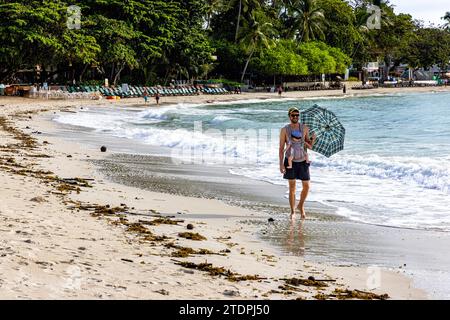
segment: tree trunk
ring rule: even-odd
[[[242,73],[241,82],[242,84],[245,76],[245,74],[246,72],[250,61],[254,53],[255,49],[256,48],[253,48],[246,62],[243,72]]]
[[[239,9],[237,21],[235,37],[235,42],[237,42],[238,36],[239,31],[240,21],[242,6],[242,0],[240,0],[239,3]]]
[[[72,66],[72,77],[71,84],[74,84],[75,80],[75,68],[76,67]]]
[[[84,74],[85,73],[88,66],[88,64],[86,64],[84,68],[83,69],[83,70],[80,75],[79,80],[81,84]]]
[[[114,86],[116,86],[119,79],[120,79],[120,75],[123,70],[125,66],[125,62],[124,64],[123,62],[116,74],[114,78],[114,83],[113,81]]]
[[[112,63],[111,73],[110,76],[110,80],[112,80],[114,75],[115,67],[115,63]]]

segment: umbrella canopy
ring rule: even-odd
[[[338,152],[344,149],[345,129],[334,113],[315,104],[313,107],[301,112],[300,119],[301,122],[309,127],[310,135],[315,134],[317,138],[313,146],[312,150],[321,154],[327,157],[329,157]]]

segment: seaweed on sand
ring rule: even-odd
[[[153,234],[153,233],[140,223],[131,223],[133,224],[129,224],[127,229],[126,230],[127,232],[131,232],[136,233],[142,236],[141,240],[146,241],[164,241],[170,238],[163,236],[158,236]]]
[[[328,287],[328,284],[321,280],[321,281],[309,279],[291,278],[287,279],[283,279],[287,285],[298,287],[299,286],[311,286],[319,288],[324,287]]]
[[[164,224],[167,225],[178,225],[178,223],[181,223],[185,221],[181,220],[173,220],[169,218],[157,218],[150,221],[139,220],[140,223],[153,226]]]
[[[197,251],[192,248],[184,247],[181,247],[177,248],[177,251],[172,252],[171,256],[174,257],[185,258],[190,256],[191,254],[195,254],[196,252]]]
[[[383,294],[379,295],[374,293],[357,290],[347,290],[335,289],[332,295],[329,296],[331,296],[341,300],[347,299],[351,299],[372,300],[385,300],[389,299],[389,295],[387,294]]]
[[[187,232],[183,232],[178,234],[179,237],[191,240],[198,241],[207,240],[207,238],[203,236],[198,233]]]
[[[98,205],[94,206],[94,212],[91,213],[91,216],[95,217],[106,216],[114,216],[118,214],[118,213],[122,213],[126,211],[126,208],[120,207],[112,207],[112,208],[108,205],[104,206]],[[79,208],[83,210],[92,210],[92,207],[92,206],[80,206]]]
[[[8,120],[7,121],[5,117],[0,117],[0,129],[12,135],[15,139],[20,141],[20,143],[12,145],[9,145],[10,149],[12,147],[17,147],[23,149],[33,149],[35,148],[37,144],[37,140],[29,135],[24,133],[20,130],[12,126]]]
[[[215,267],[210,263],[204,262],[206,263],[201,263],[197,264],[192,262],[187,262],[177,261],[176,264],[186,268],[193,269],[205,272],[212,276],[224,276],[228,280],[232,282],[246,281],[253,280],[263,280],[268,278],[260,277],[256,275],[241,275],[233,272],[223,267]]]
[[[173,257],[177,257],[184,258],[188,257],[193,254],[202,255],[225,255],[223,254],[214,252],[208,249],[200,249],[196,250],[192,248],[186,247],[178,246],[172,243],[170,243],[165,245],[167,249],[168,248],[172,249],[176,249],[176,251],[172,252],[171,255]]]

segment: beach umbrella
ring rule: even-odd
[[[317,138],[313,146],[312,150],[321,154],[327,157],[329,157],[338,152],[344,149],[345,129],[334,113],[315,104],[313,107],[301,112],[300,119],[301,122],[309,127],[310,137],[315,134]]]

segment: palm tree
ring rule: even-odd
[[[243,45],[248,56],[243,70],[241,78],[241,82],[243,82],[249,64],[253,56],[257,50],[270,47],[272,42],[270,38],[273,32],[273,25],[270,23],[263,20],[264,16],[257,13],[253,14],[251,19],[246,25],[243,34],[243,36],[240,41],[241,45]]]
[[[324,39],[324,29],[326,25],[326,21],[322,10],[319,8],[317,0],[287,0],[286,5],[287,11],[285,17],[289,29],[287,36],[291,38],[294,37],[301,41],[307,42],[313,40]]]
[[[222,0],[208,0],[206,1],[207,7],[205,21],[206,19],[206,29],[208,29],[210,28],[211,20],[214,14],[216,14],[221,9],[224,4],[224,1]]]
[[[445,16],[441,18],[447,22],[445,24],[444,22],[443,28],[449,31],[450,31],[450,11],[449,11],[444,15]]]
[[[239,35],[240,24],[241,22],[243,12],[244,13],[250,13],[254,11],[252,10],[259,9],[261,5],[261,1],[259,0],[232,0],[234,1],[230,1],[230,5],[233,9],[237,4],[238,6],[238,13],[236,26],[235,37],[235,42],[237,42]]]
[[[387,75],[388,73],[391,60],[391,56],[387,52],[391,45],[379,47],[379,40],[377,40],[380,33],[394,26],[392,11],[391,14],[388,6],[388,2],[384,1],[382,2],[381,11],[381,29],[370,29],[367,24],[372,14],[367,11],[367,4],[361,0],[359,4],[355,4],[356,24],[360,32],[362,39],[355,48],[351,56],[353,58],[358,53],[365,52],[365,56],[366,63],[371,56],[379,56],[376,58],[383,56],[385,61],[384,74]],[[367,71],[364,71],[364,80],[367,76]]]

